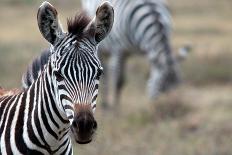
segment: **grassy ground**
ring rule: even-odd
[[[119,114],[112,111],[104,111],[98,105],[96,116],[99,124],[99,128],[95,139],[92,143],[84,146],[76,145],[75,150],[75,154],[84,155],[89,155],[93,154],[100,155],[166,155],[232,155],[232,127],[231,123],[232,115],[232,71],[230,67],[232,66],[232,46],[231,42],[232,36],[232,22],[231,18],[232,14],[232,2],[229,0],[203,0],[199,1],[185,0],[169,0],[169,5],[172,11],[174,32],[172,37],[174,50],[186,43],[192,45],[193,51],[187,60],[181,64],[183,79],[183,83],[175,90],[161,96],[152,103],[148,102],[145,89],[148,72],[148,66],[145,59],[142,59],[138,56],[128,59],[126,85],[123,90],[121,104]],[[17,3],[13,0],[9,2],[2,0],[0,7],[0,85],[9,88],[20,86],[20,78],[27,65],[34,56],[39,55],[41,49],[47,47],[46,41],[42,38],[38,30],[36,20],[36,10],[40,3],[33,1],[29,3],[25,0],[23,4]],[[72,15],[78,9],[78,2],[72,1],[70,6],[68,1],[62,8],[60,2],[56,2],[63,22],[65,21],[66,17]]]

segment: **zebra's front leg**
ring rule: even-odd
[[[109,96],[109,104],[114,106],[118,106],[118,105],[120,101],[120,95],[124,82],[124,77],[125,61],[125,57],[121,54],[117,53],[113,53],[115,54],[112,54],[110,60],[109,59],[108,72],[108,78]]]

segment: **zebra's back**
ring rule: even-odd
[[[168,38],[170,34],[171,26],[171,17],[168,9],[164,1],[160,0],[110,0],[114,7],[115,11],[115,20],[114,25],[110,34],[100,45],[101,51],[115,52],[119,51],[136,52],[140,51],[141,52],[146,52],[152,48],[155,48],[155,43],[161,39],[157,38],[158,34],[162,35]],[[99,4],[92,4],[95,3],[100,3],[100,1],[95,1],[92,3],[87,3],[87,1],[83,1],[83,6],[91,16],[94,14],[96,10],[93,5],[97,6]]]

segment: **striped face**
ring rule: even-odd
[[[93,20],[90,20],[85,14],[81,14],[73,19],[68,20],[68,32],[64,33],[59,24],[57,16],[57,10],[47,2],[43,3],[38,12],[38,24],[41,32],[45,39],[49,41],[52,45],[50,49],[51,55],[49,62],[51,69],[51,80],[54,86],[56,101],[60,108],[65,114],[70,121],[71,129],[76,141],[81,144],[89,143],[92,139],[93,134],[97,127],[97,123],[94,118],[93,113],[96,107],[96,101],[98,93],[98,86],[100,77],[103,71],[101,64],[97,56],[97,47],[100,41],[102,41],[108,34],[112,28],[113,20],[113,8],[106,2],[99,7]]]
[[[53,52],[51,56],[51,63],[53,67],[53,71],[52,78],[54,81],[54,85],[56,85],[58,89],[58,94],[59,98],[58,99],[64,108],[67,116],[71,121],[75,115],[75,106],[79,104],[91,107],[91,112],[94,112],[96,107],[96,101],[98,93],[98,88],[99,80],[103,72],[103,69],[101,65],[100,61],[97,56],[97,47],[88,40],[89,39],[84,38],[78,41],[75,35],[70,34],[64,37],[61,41],[59,45],[51,48]]]
[[[96,46],[93,45],[89,40],[85,38],[77,42],[77,38],[71,34],[65,37],[58,46],[53,48],[54,53],[51,57],[51,62],[54,66],[53,67],[53,72],[52,77],[54,85],[58,88],[57,91],[58,101],[64,109],[67,116],[72,124],[71,129],[72,130],[77,142],[81,144],[87,143],[91,141],[93,132],[96,130],[97,124],[93,116],[93,113],[96,107],[96,101],[98,93],[98,86],[100,77],[103,71],[103,69],[97,56]]]

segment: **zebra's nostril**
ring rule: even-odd
[[[75,121],[73,121],[72,126],[76,128],[78,127],[77,122]]]
[[[93,130],[96,130],[97,128],[97,123],[94,119],[93,123],[93,127],[92,125]]]

